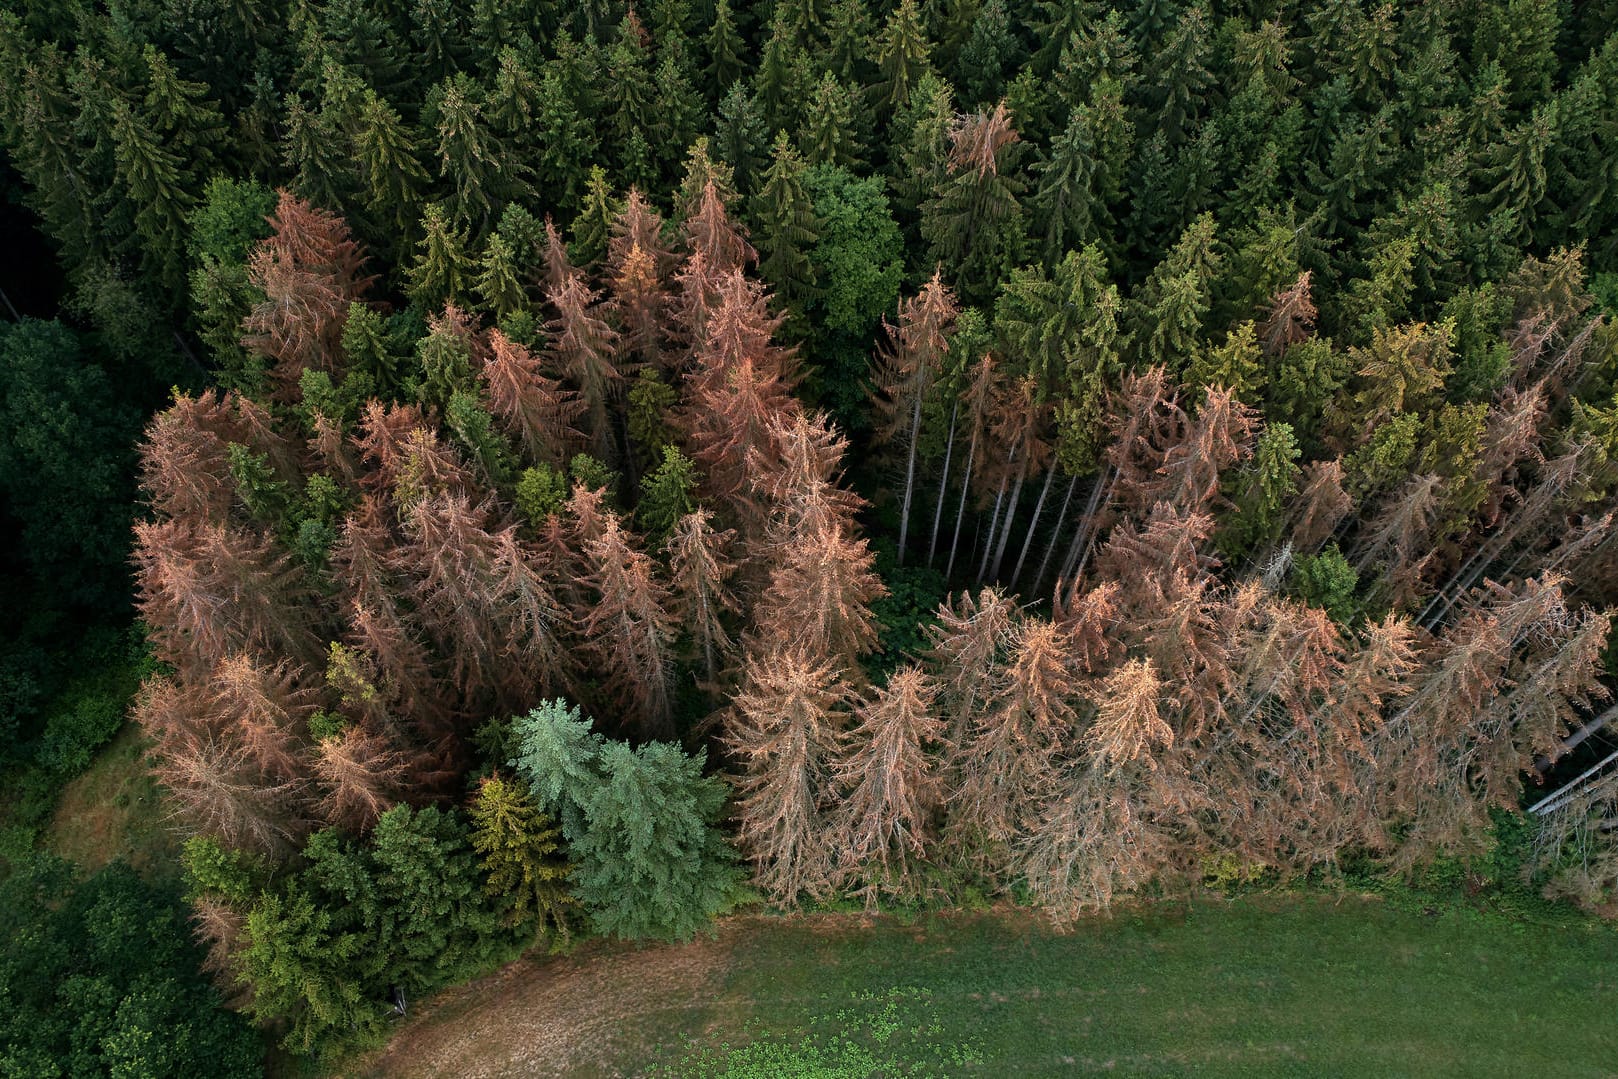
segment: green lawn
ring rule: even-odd
[[[800,919],[738,926],[721,989],[706,1001],[673,1002],[638,1033],[654,1061],[618,1059],[614,1068],[633,1073],[659,1061],[669,1074],[812,1075],[918,1074],[1024,1076],[1083,1074],[1522,1076],[1613,1076],[1618,1070],[1618,932],[1597,923],[1534,925],[1453,910],[1434,913],[1392,908],[1377,900],[1276,897],[1172,907],[1088,922],[1071,935],[1054,935],[1030,918],[986,915],[859,928]]]

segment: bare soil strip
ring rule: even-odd
[[[590,946],[569,957],[526,957],[488,976],[444,992],[409,1017],[386,1047],[346,1072],[355,1076],[478,1079],[554,1076],[613,1076],[625,1074],[610,1062],[645,1058],[641,1031],[660,1011],[689,1011],[716,1002],[722,990],[735,934],[724,930],[718,939],[698,939],[683,945],[637,947]]]

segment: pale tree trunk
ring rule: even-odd
[[[1518,539],[1535,524],[1559,489],[1543,479],[1529,494],[1524,505],[1513,514],[1505,527],[1500,529],[1437,590],[1433,598],[1418,618],[1418,622],[1428,628],[1438,625],[1476,580]]]
[[[1613,705],[1586,723],[1559,743],[1556,758],[1541,756],[1536,759],[1534,767],[1537,772],[1543,774],[1560,758],[1606,727],[1613,719],[1618,718],[1618,705]]]
[[[1011,579],[1011,585],[1014,590],[1020,580],[1026,559],[1042,516],[1043,507],[1050,491],[1057,470],[1054,461],[1047,470],[1046,478],[1036,503],[1032,519],[1029,524]],[[1070,483],[1069,492],[1070,497],[1072,488]]]
[[[1092,491],[1072,544],[1065,558],[1060,576],[1064,579],[1072,579],[1078,571],[1075,566],[1082,568],[1081,556],[1087,560],[1088,554],[1088,544],[1100,506],[1104,503],[1117,474],[1115,469],[1108,476],[1104,483],[1099,477]]]
[[[957,554],[959,540],[964,516],[964,512],[969,493],[975,462],[978,437],[978,433],[975,427],[969,445],[968,460],[958,503],[949,558],[945,575],[947,581],[952,573]]]
[[[1073,495],[1075,491],[1078,478],[1075,474],[1071,479],[1048,544],[1033,583],[1033,591],[1037,593],[1040,586],[1046,579],[1046,573],[1062,535]]]
[[[990,521],[989,535],[984,542],[977,583],[981,585],[986,578],[995,538],[998,532],[1002,506],[1009,477],[1002,477]],[[981,521],[981,511],[979,517]]]
[[[1007,503],[1005,519],[994,555],[992,576],[998,580],[1000,573],[1004,555],[1011,531],[1015,523],[1022,489],[1028,475],[1030,458],[1025,458]]]
[[[917,444],[921,412],[921,394],[917,393],[914,403],[907,458],[906,482],[901,514],[900,534],[898,539],[897,564],[902,567],[906,548],[909,516],[912,502]]]
[[[713,624],[708,593],[706,588],[701,588],[700,593],[701,611],[700,620],[705,666],[710,687],[717,685],[717,670],[715,650],[711,628]]]
[[[1450,577],[1438,590],[1417,621],[1429,630],[1439,624],[1456,602],[1486,569],[1504,550],[1516,536],[1512,530],[1503,530],[1497,536],[1496,541],[1487,544]]]
[[[1614,751],[1554,793],[1527,809],[1528,813],[1538,815],[1554,811],[1577,795],[1583,782],[1601,771],[1618,758],[1618,751]]]
[[[1001,517],[1001,511],[1005,498],[1009,475],[1008,471],[1002,478],[991,518],[989,531],[984,543],[983,554],[977,580],[981,585],[987,576]],[[1017,449],[1015,445],[1010,452],[1007,462],[1008,468],[1015,462]]]
[[[952,409],[949,432],[946,443],[946,448],[928,551],[927,565],[929,569],[933,565],[947,491],[958,406],[958,402]]]

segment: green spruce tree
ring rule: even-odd
[[[805,165],[783,133],[777,137],[769,170],[765,175],[763,188],[752,200],[752,218],[755,223],[754,237],[761,255],[759,269],[780,300],[800,319],[805,305],[819,295],[815,270],[809,254],[820,239],[812,202],[804,186]]]

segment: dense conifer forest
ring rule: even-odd
[[[25,1074],[252,1073],[260,1064],[246,1016],[299,1055],[375,1043],[407,1001],[522,953],[587,938],[687,939],[739,906],[944,906],[1006,898],[1063,924],[1131,897],[1179,894],[1210,879],[1328,881],[1346,865],[1393,877],[1488,856],[1510,831],[1521,877],[1549,897],[1610,911],[1618,884],[1618,762],[1609,625],[1618,574],[1618,5],[1606,0],[1248,0],[772,0],[114,0],[0,1],[0,233],[18,256],[0,272],[1,759],[8,789],[0,896],[0,1069]],[[184,844],[183,873],[154,885],[117,866],[80,881],[39,842],[58,791],[121,726],[126,700]],[[41,992],[91,1019],[41,1023]],[[159,942],[138,948],[108,926],[127,922]]]

